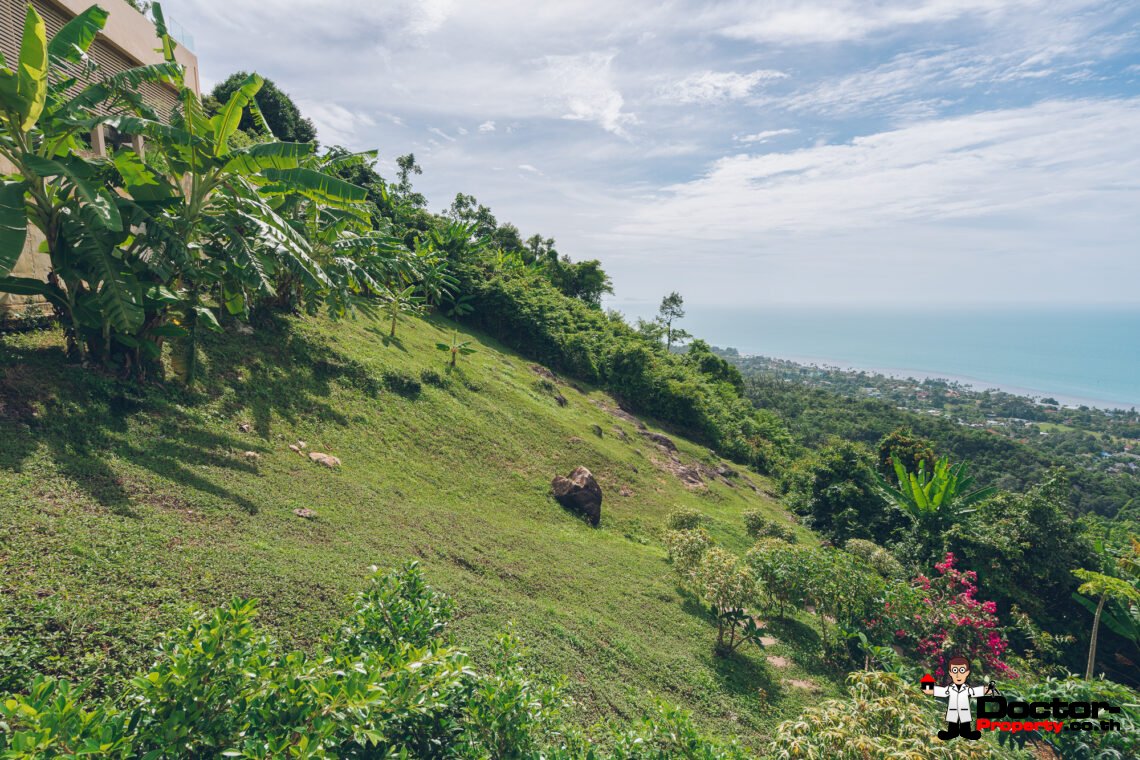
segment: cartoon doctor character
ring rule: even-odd
[[[980,738],[980,732],[971,728],[972,717],[970,707],[970,697],[980,697],[993,692],[992,684],[983,686],[970,686],[969,681],[971,667],[968,658],[956,655],[949,660],[948,667],[951,684],[943,686],[933,686],[933,679],[922,678],[922,689],[925,694],[948,700],[946,716],[947,729],[938,732],[938,737],[946,741],[959,736],[972,740]]]

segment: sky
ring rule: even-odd
[[[238,70],[255,70],[276,81],[317,125],[321,143],[381,151],[380,172],[391,178],[397,155],[413,152],[425,172],[415,182],[434,210],[445,210],[458,191],[471,194],[525,234],[556,238],[558,251],[577,259],[599,258],[615,283],[609,306],[640,314],[676,289],[691,306],[848,305],[1140,305],[1140,3],[1087,0],[784,0],[703,3],[594,0],[551,2],[166,0],[164,10],[192,35],[205,87]]]

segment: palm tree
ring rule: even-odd
[[[907,516],[926,540],[939,535],[963,516],[974,511],[971,507],[992,495],[997,489],[993,487],[970,490],[975,479],[968,475],[965,461],[951,467],[948,457],[940,457],[928,472],[925,460],[919,462],[917,473],[909,473],[896,455],[892,454],[891,459],[899,485],[896,489],[882,475],[875,473],[879,496]]]
[[[436,344],[437,349],[443,351],[450,353],[450,358],[449,367],[456,367],[457,356],[460,354],[467,355],[475,353],[475,349],[469,347],[472,341],[468,340],[462,342],[458,342],[457,337],[457,332],[453,332],[453,337],[450,344],[441,342]]]
[[[1140,590],[1126,580],[1090,570],[1078,569],[1073,571],[1074,575],[1084,582],[1078,589],[1078,593],[1098,598],[1097,606],[1094,615],[1085,679],[1090,680],[1093,674],[1101,615],[1107,601],[1111,599],[1134,604],[1140,604]]]

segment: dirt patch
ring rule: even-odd
[[[777,641],[774,637],[768,636],[760,636],[758,640],[762,647],[770,647],[775,645]]]
[[[766,659],[769,664],[777,668],[785,668],[789,666],[790,662],[787,658],[775,655],[769,655]]]
[[[817,692],[821,689],[818,685],[810,681],[799,679],[787,679],[783,682],[789,686],[813,692]]]

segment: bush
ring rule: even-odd
[[[849,539],[845,546],[846,551],[864,562],[885,579],[900,579],[905,577],[906,571],[900,562],[887,550],[871,541],[864,539]]]
[[[848,697],[828,700],[809,708],[797,718],[778,724],[772,744],[773,757],[779,760],[795,758],[883,758],[903,757],[924,760],[959,758],[966,760],[1032,757],[1016,751],[1001,750],[989,740],[977,741],[941,742],[931,737],[943,726],[936,701],[926,697],[912,684],[905,683],[897,674],[861,671],[848,674]]]
[[[82,755],[116,758],[153,757],[286,757],[549,758],[561,760],[653,760],[685,756],[707,760],[734,760],[745,757],[734,745],[724,746],[700,737],[687,714],[666,705],[632,731],[613,730],[601,743],[616,748],[612,754],[602,752],[561,721],[564,702],[557,688],[538,685],[519,665],[518,643],[505,635],[488,671],[476,671],[446,632],[452,603],[429,587],[415,563],[389,573],[376,573],[338,633],[323,642],[319,656],[285,651],[255,627],[256,605],[238,601],[212,611],[196,614],[189,625],[164,637],[151,670],[124,684],[120,698],[103,702],[87,702],[82,688],[65,681],[37,676],[24,693],[0,701],[0,756],[27,760]]]
[[[439,388],[447,387],[449,380],[436,370],[428,368],[421,371],[420,376],[420,381],[424,384]]]
[[[471,294],[475,310],[470,318],[474,323],[514,349],[550,368],[605,387],[633,411],[649,414],[676,427],[687,436],[712,446],[724,456],[767,472],[785,458],[793,443],[783,423],[769,411],[756,409],[740,395],[740,374],[700,343],[692,356],[667,353],[661,345],[647,340],[619,318],[612,318],[579,300],[565,296],[539,274],[489,271],[488,265],[468,261],[456,269],[462,291]]]
[[[713,546],[713,541],[706,531],[701,528],[688,530],[670,531],[664,536],[669,560],[682,583],[686,585],[691,581],[694,573],[706,551]]]
[[[698,528],[704,520],[704,516],[700,511],[689,508],[684,508],[673,511],[668,515],[666,523],[668,528],[675,531],[679,531],[690,530]]]
[[[1125,686],[1100,678],[1085,680],[1074,677],[1061,678],[1048,678],[1019,689],[1003,688],[1003,695],[1010,700],[1052,702],[1055,698],[1063,702],[1106,702],[1121,709],[1121,713],[1105,716],[1120,723],[1121,731],[1063,731],[1046,735],[1036,732],[1021,734],[1003,734],[1004,744],[1023,746],[1027,740],[1043,741],[1055,748],[1061,758],[1117,758],[1140,757],[1140,693]]]
[[[761,511],[748,511],[743,514],[746,530],[750,536],[757,539],[765,537],[773,537],[794,544],[797,540],[794,532],[790,527],[776,522],[768,518]]]

